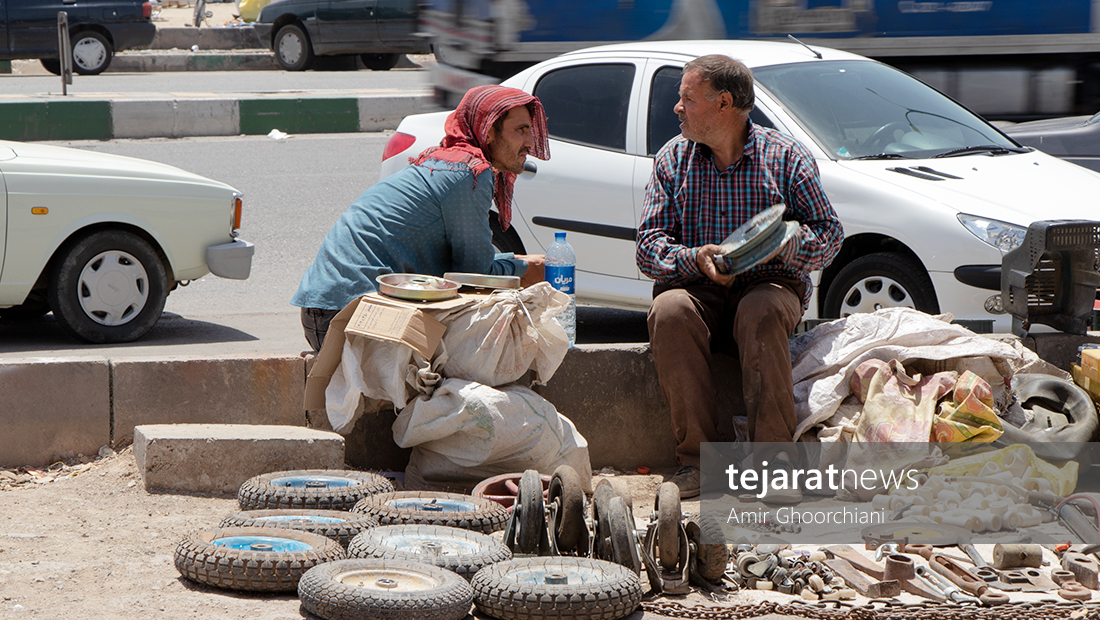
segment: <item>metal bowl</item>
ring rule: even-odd
[[[496,276],[470,273],[450,272],[444,273],[444,278],[450,281],[456,282],[461,285],[479,288],[502,289],[520,289],[520,278],[517,276]]]
[[[416,274],[385,274],[377,278],[379,291],[383,294],[400,299],[418,301],[435,301],[449,299],[458,296],[459,283],[435,276]]]
[[[750,252],[776,232],[782,220],[782,216],[786,209],[785,205],[779,203],[754,215],[751,219],[743,224],[726,238],[721,245],[722,254],[726,260],[732,260]]]

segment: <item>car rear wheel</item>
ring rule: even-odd
[[[373,71],[386,71],[392,69],[399,61],[400,55],[395,53],[391,54],[375,54],[363,53],[360,57],[365,67]]]
[[[287,71],[304,71],[311,67],[315,58],[309,37],[303,28],[296,24],[289,24],[281,28],[277,33],[274,44],[274,48],[276,59],[280,66]]]
[[[843,318],[856,313],[869,313],[883,308],[896,307],[906,307],[932,314],[939,314],[939,309],[933,285],[923,266],[914,258],[901,254],[889,252],[878,252],[859,257],[843,267],[829,285],[825,297],[824,316],[828,318]]]
[[[110,64],[113,54],[113,48],[110,42],[100,33],[89,30],[79,32],[73,36],[72,43],[73,71],[83,75],[96,75],[102,73]]]
[[[129,342],[141,337],[155,325],[163,310],[167,295],[167,279],[164,266],[154,248],[142,238],[128,232],[108,230],[94,233],[78,241],[63,251],[53,268],[48,287],[50,305],[59,324],[76,338],[93,343]]]

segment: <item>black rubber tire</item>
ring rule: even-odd
[[[541,478],[538,471],[529,469],[524,472],[520,480],[516,502],[518,531],[517,535],[516,548],[518,553],[533,554],[538,552],[539,541],[542,533],[546,527],[545,505],[543,501]]]
[[[489,223],[492,234],[492,244],[502,253],[512,253],[518,255],[526,255],[527,253],[521,239],[515,230],[514,221],[507,231],[504,231],[500,225],[498,213],[495,211],[489,211]]]
[[[725,543],[724,534],[719,523],[712,518],[701,515],[697,515],[690,518],[685,527],[689,541],[695,544],[696,550],[696,573],[704,579],[710,582],[719,582],[725,574],[730,557],[729,549]]]
[[[474,592],[474,602],[478,610],[501,620],[587,619],[616,620],[634,612],[641,602],[642,586],[637,574],[617,564],[589,558],[561,557],[537,557],[517,559],[492,565],[479,572],[471,582]],[[544,579],[530,579],[548,573],[588,576],[581,584],[579,578],[570,583],[560,584],[547,584]]]
[[[1004,421],[1004,433],[995,441],[999,445],[1011,445],[1026,442],[1040,457],[1066,460],[1076,458],[1082,446],[1096,440],[1100,431],[1100,422],[1096,406],[1087,392],[1072,382],[1047,375],[1018,375],[1012,382],[1013,394],[1025,409],[1036,410],[1034,419],[1022,428]],[[1047,427],[1050,413],[1061,414],[1069,420],[1067,425]]]
[[[664,482],[659,486],[658,493],[655,499],[655,510],[657,514],[657,546],[659,562],[664,570],[674,570],[679,562],[680,544],[681,503],[679,489],[673,482]]]
[[[413,524],[420,525],[442,525],[475,531],[487,534],[504,529],[508,516],[507,509],[494,501],[467,495],[440,492],[420,491],[404,491],[379,494],[364,498],[353,507],[354,512],[370,515],[375,518],[383,525]],[[395,506],[391,503],[403,500],[422,500],[426,504],[433,499],[443,499],[470,503],[476,507],[472,510],[452,511],[425,510],[416,506],[406,507]]]
[[[102,230],[88,235],[62,248],[55,258],[49,279],[47,292],[50,305],[59,325],[74,337],[84,341],[99,344],[134,341],[150,331],[162,314],[168,291],[165,268],[159,255],[148,242],[132,233],[116,230]],[[108,262],[97,260],[103,254],[109,255],[127,274],[120,277],[133,278],[134,287],[145,292],[145,300],[128,306],[119,318],[125,320],[115,325],[103,325],[82,308],[81,298],[93,299],[90,289],[82,281],[83,271],[110,268]],[[144,277],[139,277],[132,269],[134,262],[144,270]],[[93,287],[97,292],[103,287]]]
[[[348,547],[348,557],[353,558],[371,558],[394,559],[435,565],[454,572],[468,581],[480,570],[486,566],[512,558],[512,553],[502,542],[486,534],[447,526],[427,525],[391,525],[369,529],[354,538]],[[416,545],[417,540],[442,544],[444,548],[438,556],[428,553]],[[448,540],[454,542],[448,546]]]
[[[219,527],[252,527],[272,529],[292,529],[317,534],[333,540],[346,549],[353,538],[362,532],[378,525],[377,521],[367,516],[355,514],[347,511],[328,510],[278,509],[250,510],[233,513],[224,517]],[[317,517],[325,519],[338,519],[338,522],[309,519],[309,517]]]
[[[415,562],[387,559],[346,559],[319,565],[308,571],[298,585],[298,595],[305,610],[326,620],[459,620],[467,615],[471,607],[473,592],[467,581],[447,569]],[[378,578],[384,576],[401,580],[401,586],[389,589],[374,585]],[[363,577],[372,576],[376,579],[370,585],[347,583],[358,574]]]
[[[177,570],[187,579],[222,589],[273,592],[294,591],[302,575],[316,565],[345,558],[344,549],[336,542],[323,536],[284,528],[276,533],[267,528],[220,528],[194,532],[185,537],[176,548],[174,560]],[[215,540],[237,536],[251,536],[274,537],[306,543],[313,547],[305,551],[291,552],[240,550],[214,544]]]
[[[383,53],[379,54],[363,53],[360,58],[367,69],[374,71],[387,71],[393,68],[399,62],[401,55],[394,53]]]
[[[114,50],[112,45],[103,34],[92,30],[82,30],[72,36],[73,72],[83,75],[97,75],[105,71],[109,66],[113,57]],[[85,46],[92,48],[96,53],[91,55],[81,52]]]
[[[555,470],[549,486],[547,503],[558,502],[558,509],[553,525],[558,551],[565,552],[576,550],[582,538],[589,535],[584,519],[584,493],[580,478],[575,469],[567,465],[561,465]]]
[[[641,567],[633,521],[630,516],[622,497],[616,496],[610,500],[601,511],[601,517],[604,529],[610,541],[610,555],[607,559],[637,572]]]
[[[274,38],[272,47],[277,62],[286,71],[304,71],[309,69],[313,64],[315,57],[309,35],[300,24],[289,24],[280,28]]]
[[[394,487],[391,482],[380,474],[348,470],[292,470],[264,474],[251,478],[241,485],[238,492],[238,504],[242,510],[279,509],[300,509],[349,511],[358,501],[375,494],[392,492]],[[312,477],[339,478],[357,481],[356,485],[326,487],[294,487],[276,486],[272,481],[288,477]]]
[[[939,308],[934,287],[927,272],[918,260],[906,255],[890,252],[878,252],[859,257],[845,265],[828,285],[825,295],[823,314],[824,318],[843,318],[857,312],[871,312],[880,307],[911,307],[929,314],[939,314]],[[892,286],[886,280],[894,281]]]
[[[43,58],[39,60],[41,65],[46,71],[56,76],[60,76],[61,72],[60,59],[56,58]]]
[[[197,0],[192,19],[193,26],[196,28],[200,28],[202,23],[206,18],[206,0]]]

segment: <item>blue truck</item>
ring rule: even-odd
[[[683,39],[785,39],[791,34],[807,44],[832,47],[871,57],[903,69],[990,118],[1017,120],[1096,112],[1100,107],[1100,0],[990,0],[933,2],[912,0],[427,0],[421,7],[420,30],[429,37],[438,62],[432,69],[432,80],[441,103],[452,106],[469,86],[497,81],[529,65],[570,50],[611,42]]]

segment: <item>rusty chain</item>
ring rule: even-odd
[[[777,614],[808,618],[815,620],[1000,620],[1007,617],[1017,620],[1100,620],[1100,606],[1067,601],[1047,602],[1024,601],[991,607],[964,604],[958,605],[925,602],[911,603],[883,600],[877,600],[861,605],[836,601],[808,602],[793,601],[789,603],[766,601],[754,604],[725,607],[697,605],[691,607],[672,601],[642,602],[642,611],[660,616],[696,620],[745,620],[771,614]]]

